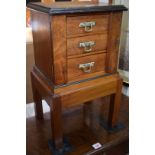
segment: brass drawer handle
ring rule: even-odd
[[[86,42],[81,42],[79,43],[79,47],[85,48],[84,49],[85,52],[89,52],[92,51],[92,46],[96,45],[95,44],[95,42],[93,41],[90,41]]]
[[[92,22],[83,22],[79,24],[79,27],[84,28],[84,29],[86,32],[90,32],[94,29],[91,28],[96,25],[96,22],[94,21],[90,21]]]
[[[79,69],[83,70],[85,73],[90,73],[92,69],[93,65],[94,67],[95,62],[91,62],[89,63],[83,64],[79,64]]]

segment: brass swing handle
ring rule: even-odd
[[[83,70],[85,73],[90,73],[92,69],[93,65],[94,67],[95,62],[91,62],[89,63],[83,64],[79,64],[79,69]]]
[[[81,42],[79,43],[79,47],[85,48],[84,49],[85,52],[89,52],[92,51],[92,46],[96,45],[95,44],[95,42],[93,41],[90,41],[86,42]]]
[[[89,22],[83,22],[79,24],[79,27],[84,28],[84,29],[86,32],[90,32],[94,29],[92,29],[94,25],[95,27],[96,23],[95,21],[91,21]]]

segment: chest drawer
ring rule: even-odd
[[[107,53],[100,53],[102,54],[89,55],[89,56],[73,58],[72,59],[68,59],[68,63],[67,64],[68,68],[67,71],[67,75],[68,81],[70,81],[82,79],[93,77],[94,75],[101,74],[105,73],[106,54]]]
[[[67,40],[67,55],[69,56],[82,54],[93,53],[97,51],[102,51],[106,50],[107,46],[107,34],[98,34],[98,35],[82,36],[84,37],[71,38]]]
[[[81,16],[67,17],[67,35],[68,37],[73,36],[84,34],[88,34],[99,33],[101,32],[102,33],[106,32],[108,29],[108,21],[109,17],[106,13],[105,15],[97,15]]]

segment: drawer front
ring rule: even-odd
[[[67,72],[68,76],[68,82],[70,81],[74,81],[75,79],[75,81],[79,79],[83,79],[91,77],[94,75],[98,75],[95,73],[99,72],[103,74],[104,72],[105,74],[106,53],[100,53],[102,54],[91,55],[83,57],[76,58],[70,59],[68,59],[68,68]]]
[[[83,54],[92,53],[96,51],[102,51],[106,50],[107,46],[107,34],[101,34],[99,35],[94,35],[86,36],[75,38],[71,38],[67,40],[67,55],[69,56]]]
[[[108,17],[110,17],[106,14],[107,15],[97,15],[81,16],[71,17],[67,17],[67,34],[68,36],[84,34],[90,34],[102,32],[106,32],[108,29]]]

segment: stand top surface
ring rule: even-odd
[[[128,9],[125,6],[121,5],[117,5],[104,3],[88,2],[61,2],[45,3],[37,2],[35,3],[28,3],[27,7],[35,10],[47,13],[50,15],[59,14],[66,14],[81,13],[85,13],[102,12],[119,11],[125,11]]]

